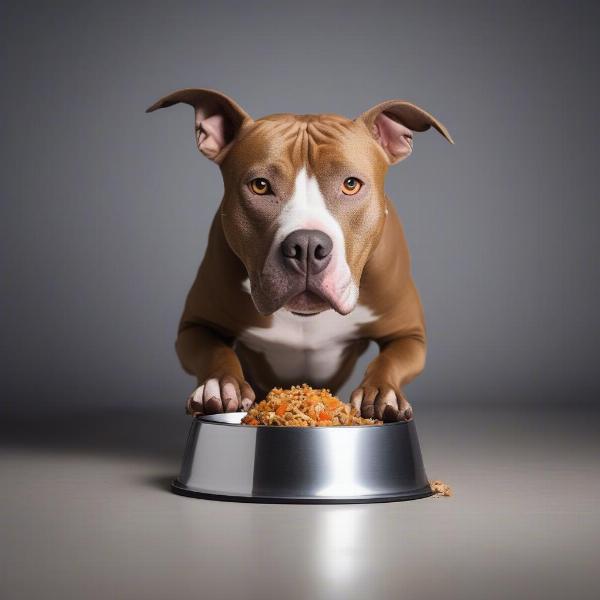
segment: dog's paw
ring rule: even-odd
[[[404,395],[388,385],[374,385],[362,383],[352,394],[350,401],[351,405],[359,412],[363,418],[373,418],[385,421],[383,422],[406,421],[411,420],[413,413],[412,408]]]
[[[194,416],[199,415],[205,415],[226,412],[247,411],[255,400],[255,394],[251,387],[246,381],[240,380],[233,376],[227,375],[221,377],[209,378],[188,397],[186,408],[186,412]]]

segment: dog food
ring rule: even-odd
[[[369,425],[382,424],[381,420],[362,418],[356,409],[334,397],[328,389],[314,389],[308,385],[304,384],[300,386],[293,386],[289,389],[274,388],[265,399],[251,407],[246,416],[242,419],[242,423],[255,426],[259,425],[308,427],[354,425]]]
[[[435,480],[430,482],[430,486],[435,496],[448,496],[448,497],[452,496],[452,491],[449,485],[445,484],[442,480]]]

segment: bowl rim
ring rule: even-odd
[[[216,413],[208,415],[198,415],[194,417],[194,421],[201,421],[212,425],[225,426],[240,428],[271,430],[301,430],[305,431],[320,430],[329,430],[350,429],[354,430],[363,429],[368,429],[393,426],[408,425],[414,421],[414,417],[408,420],[391,422],[377,423],[369,425],[340,425],[314,426],[276,426],[260,424],[261,425],[248,425],[240,423],[229,423],[217,419],[222,415],[246,415],[248,411],[237,411],[229,413]]]

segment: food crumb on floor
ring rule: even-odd
[[[434,480],[429,482],[431,488],[434,493],[434,497],[439,497],[444,496],[449,497],[453,495],[451,487],[442,481],[440,480]]]

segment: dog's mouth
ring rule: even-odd
[[[303,317],[307,317],[314,316],[328,309],[332,308],[331,304],[324,299],[319,294],[306,290],[290,299],[284,306],[285,309],[290,311],[292,314]]]
[[[325,273],[310,277],[301,277],[291,276],[286,272],[281,272],[278,268],[263,272],[257,277],[252,279],[251,290],[251,296],[258,311],[264,315],[271,315],[280,308],[299,316],[312,316],[331,309],[343,315],[347,314],[353,309],[358,297],[358,288],[353,283],[349,275],[340,282],[336,275]]]

